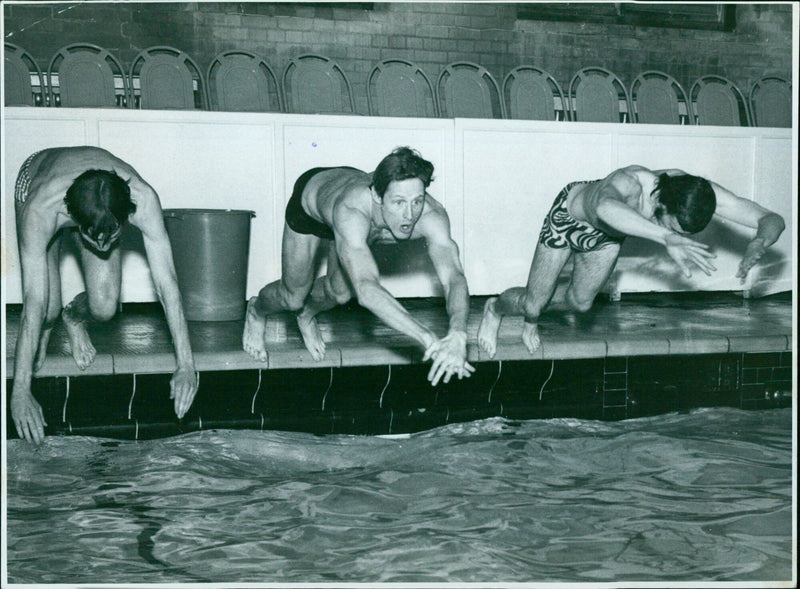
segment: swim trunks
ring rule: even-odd
[[[566,199],[569,192],[574,185],[588,182],[574,182],[569,184],[558,194],[550,211],[546,217],[539,238],[539,242],[551,248],[563,248],[570,247],[573,252],[587,252],[599,249],[609,244],[620,244],[624,241],[624,237],[618,238],[574,218],[568,211],[566,205]]]
[[[306,186],[313,176],[321,172],[332,168],[319,167],[308,170],[299,177],[294,186],[293,192],[287,205],[285,215],[286,222],[292,230],[298,233],[315,235],[324,239],[333,239],[334,235],[332,229],[326,225],[312,218],[302,207],[302,195]]]
[[[41,152],[37,151],[28,157],[22,165],[18,174],[15,185],[15,201],[22,203],[26,201],[31,182],[31,178],[29,172],[30,165],[34,158]]]
[[[286,208],[285,217],[287,223],[292,230],[298,233],[315,235],[321,238],[333,240],[334,236],[333,230],[325,224],[316,220],[306,213],[302,206],[302,195],[305,188],[309,181],[318,173],[329,170],[339,168],[327,167],[318,167],[309,170],[302,174],[295,183],[292,194]],[[346,166],[342,166],[343,169],[356,169]]]

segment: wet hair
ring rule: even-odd
[[[373,174],[372,186],[382,199],[390,183],[396,181],[417,178],[422,181],[425,188],[431,184],[434,167],[432,163],[422,158],[418,152],[408,147],[399,147],[394,150],[379,163]]]
[[[136,209],[136,205],[131,201],[129,184],[113,171],[99,170],[88,170],[77,177],[67,191],[65,201],[68,213],[79,226],[81,231],[91,238],[96,239],[102,234],[106,241],[128,218]]]
[[[665,212],[675,216],[682,229],[689,233],[697,233],[706,227],[714,214],[716,206],[716,199],[714,191],[709,181],[701,177],[686,174],[671,176],[663,172],[658,178],[654,192],[664,208],[657,208],[655,214],[659,219]]]

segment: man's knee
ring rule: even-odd
[[[345,286],[336,286],[330,279],[326,279],[324,285],[326,297],[333,301],[338,305],[343,305],[350,301],[353,297],[351,291]]]
[[[93,296],[89,295],[89,312],[94,320],[100,322],[105,322],[111,320],[117,313],[119,305],[119,297],[109,293],[98,293]]]
[[[565,300],[568,306],[575,311],[583,313],[587,312],[592,308],[596,293],[592,293],[588,296],[583,296],[576,294],[571,288],[566,292]]]

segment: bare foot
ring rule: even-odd
[[[73,357],[79,368],[83,370],[93,362],[96,354],[96,350],[92,344],[87,331],[85,322],[81,321],[77,321],[71,317],[67,308],[62,313],[62,317],[67,331]]]
[[[254,307],[258,297],[253,297],[248,300],[246,311],[246,316],[242,339],[243,350],[255,359],[263,362],[267,360],[267,356],[265,344],[266,317],[258,314]]]
[[[52,330],[53,329],[44,329],[40,337],[39,345],[37,349],[33,370],[34,373],[38,372],[42,367],[45,361],[48,344]]]
[[[538,331],[538,324],[524,323],[523,328],[522,339],[528,350],[532,354],[541,347],[541,342]]]
[[[321,361],[325,354],[325,344],[320,331],[316,320],[313,316],[309,318],[302,312],[297,315],[297,323],[305,345],[314,360]]]
[[[503,316],[497,314],[494,307],[497,297],[491,297],[486,302],[484,306],[483,315],[478,330],[477,339],[481,350],[487,353],[492,359],[496,352],[496,346],[498,331]]]

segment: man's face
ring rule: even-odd
[[[79,230],[81,236],[85,243],[93,249],[101,253],[104,253],[108,251],[118,242],[123,228],[119,224],[114,231],[107,235],[101,232],[93,237],[82,227]]]
[[[388,186],[381,202],[381,208],[383,219],[392,235],[398,240],[409,239],[415,226],[422,214],[425,201],[425,188],[421,179],[414,178],[392,181]]]

